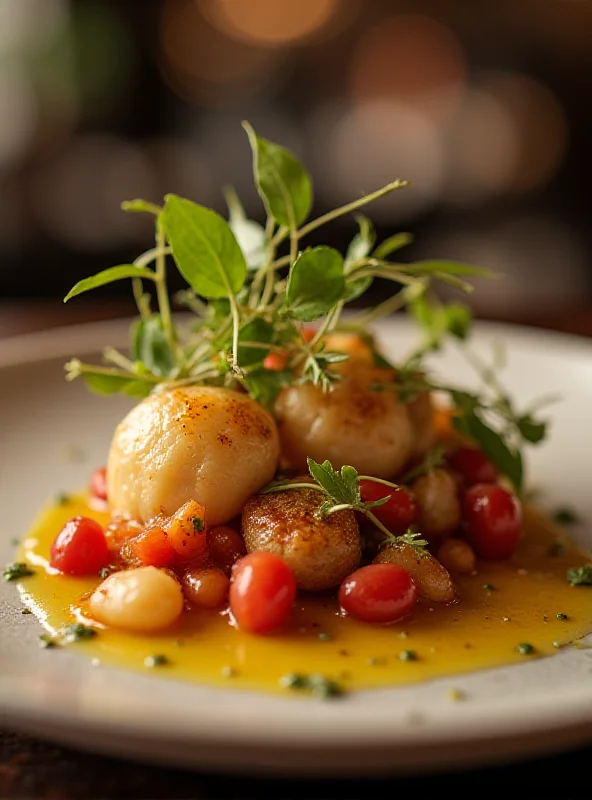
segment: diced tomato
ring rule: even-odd
[[[274,352],[268,354],[265,358],[263,362],[263,367],[268,370],[275,371],[280,371],[284,369],[286,365],[286,356],[282,353]]]
[[[372,509],[372,513],[394,534],[403,534],[416,521],[418,514],[418,508],[413,494],[405,488],[394,489],[372,480],[360,480],[360,490],[362,501],[367,502],[379,500],[390,495],[390,499],[383,505]]]
[[[105,501],[108,499],[107,482],[107,472],[105,467],[101,467],[94,470],[91,477],[90,484],[90,491],[92,496]]]
[[[339,591],[339,601],[342,608],[350,615],[359,621],[371,623],[386,623],[393,622],[409,614],[413,609],[417,600],[417,587],[410,574],[398,565],[386,564],[371,564],[357,570],[344,580]]]
[[[280,557],[270,552],[259,551],[251,553],[238,562],[233,571],[229,595],[230,607],[236,621],[240,628],[249,632],[261,634],[270,632],[277,628],[288,618],[296,593],[296,582],[292,571]]]
[[[170,566],[175,559],[176,552],[171,543],[167,533],[162,527],[153,527],[145,530],[128,542],[127,549],[133,560],[137,561],[142,566],[166,567]]]
[[[521,532],[521,506],[517,497],[496,484],[477,484],[466,491],[464,498],[464,510],[467,526],[467,537],[474,548],[478,556],[490,560],[507,560],[516,552]]]
[[[473,447],[460,447],[449,455],[446,459],[449,467],[461,475],[463,479],[464,485],[468,488],[479,483],[495,483],[499,474],[497,469],[493,463],[487,458],[481,449]]]
[[[204,507],[195,501],[190,500],[178,509],[163,525],[168,535],[168,540],[178,556],[187,561],[203,558],[207,553],[207,528]]]
[[[246,547],[243,537],[236,531],[228,526],[218,526],[211,529],[208,533],[208,546],[211,556],[218,566],[229,575],[233,565],[246,554]]]
[[[84,575],[96,573],[109,563],[109,550],[107,540],[102,527],[93,519],[81,516],[77,516],[68,521],[51,546],[50,555],[50,566],[65,573],[73,575]]]

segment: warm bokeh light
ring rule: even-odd
[[[443,154],[438,130],[432,121],[413,108],[395,103],[374,102],[350,107],[334,116],[324,113],[317,119],[316,130],[318,167],[321,171],[318,182],[323,185],[329,202],[341,203],[371,191],[398,177],[411,180],[412,186],[386,197],[372,205],[372,217],[380,222],[411,219],[420,211],[430,206],[440,194],[444,172]]]
[[[242,100],[273,81],[273,66],[276,60],[275,52],[230,39],[206,21],[194,0],[167,0],[163,12],[161,42],[164,74],[174,91],[187,101],[216,107],[234,105],[239,96]]]
[[[195,141],[189,138],[169,137],[159,137],[144,141],[142,150],[152,167],[154,190],[154,199],[158,201],[168,193],[174,193],[209,206],[215,203],[219,198],[219,188],[215,183],[210,163],[204,156],[204,150],[197,146]]]
[[[34,89],[26,73],[17,63],[11,62],[0,63],[0,168],[11,165],[27,152],[33,138],[38,117],[38,104]]]
[[[19,53],[19,48],[39,45],[54,38],[66,23],[69,5],[67,0],[0,0],[0,54]]]
[[[157,200],[151,165],[142,151],[137,147],[115,136],[89,134],[81,136],[46,164],[39,167],[32,180],[31,193],[34,212],[42,228],[53,238],[71,247],[75,247],[87,252],[101,250],[140,239],[146,234],[139,215],[126,214],[120,210],[121,199],[139,197]]]
[[[545,184],[551,179],[560,165],[567,145],[568,131],[565,113],[559,101],[549,88],[528,75],[497,71],[485,75],[480,82],[481,86],[497,100],[510,116],[516,132],[518,149],[515,166],[507,188],[513,191],[528,191]]]
[[[276,47],[308,39],[327,25],[343,0],[289,0],[282,2],[278,0],[196,0],[203,12],[221,31],[235,39],[267,47]]]
[[[399,15],[386,20],[372,28],[360,39],[350,66],[350,85],[353,98],[360,103],[378,99],[388,99],[417,106],[438,121],[446,121],[458,106],[466,76],[466,62],[459,39],[451,29],[430,17],[415,15]]]

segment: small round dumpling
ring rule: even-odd
[[[169,516],[189,500],[195,500],[205,507],[208,526],[221,525],[239,514],[247,498],[255,493],[274,477],[279,457],[279,443],[276,424],[266,409],[247,395],[224,388],[187,386],[152,394],[131,410],[116,429],[108,459],[108,494],[112,513],[146,522],[157,516]]]
[[[336,586],[359,565],[361,554],[361,545],[358,527],[353,510],[342,510],[318,519],[317,512],[324,499],[323,493],[310,489],[296,488],[252,497],[248,500],[243,510],[242,521],[243,534],[248,552],[264,550],[281,556],[294,573],[298,588],[313,591],[319,591]],[[304,476],[303,481],[310,480]]]
[[[406,464],[412,451],[414,433],[407,406],[399,402],[396,393],[390,389],[376,390],[372,384],[388,383],[390,373],[386,370],[359,364],[356,370],[331,386],[327,392],[309,383],[292,386],[283,390],[275,405],[281,442],[282,460],[284,467],[300,471],[307,470],[307,455],[320,463],[327,458],[336,470],[346,464],[356,468],[359,473],[382,478],[390,478],[398,474]]]

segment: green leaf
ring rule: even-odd
[[[376,240],[376,235],[371,221],[363,215],[358,215],[356,218],[360,229],[348,247],[345,258],[345,264],[346,270],[352,264],[368,256]]]
[[[64,298],[64,303],[73,297],[85,292],[121,279],[132,278],[137,278],[154,280],[154,272],[146,267],[139,267],[132,264],[127,264],[109,268],[82,280],[77,283]]]
[[[451,260],[442,259],[444,260],[424,260],[403,265],[406,270],[413,271],[414,274],[428,274],[439,273],[445,275],[453,275],[485,277],[493,277],[497,274],[490,270],[465,264]]]
[[[346,302],[350,302],[364,294],[370,287],[373,281],[372,275],[360,278],[349,280],[348,281],[346,276],[345,293],[343,299]]]
[[[297,228],[308,216],[312,203],[312,190],[310,178],[303,166],[289,151],[257,135],[249,123],[243,121],[243,126],[248,135],[253,154],[253,165],[255,181],[260,195],[264,202],[268,212],[279,224],[291,229]]]
[[[466,340],[469,336],[472,319],[471,311],[467,306],[460,304],[452,303],[444,306],[444,318],[447,331],[455,337],[461,340]]]
[[[330,311],[336,303],[344,297],[345,287],[343,272],[344,266],[343,258],[339,252],[331,247],[321,246],[305,250],[297,259],[290,270],[286,292],[286,305],[291,314],[300,321],[311,321],[317,319]]]
[[[127,212],[148,213],[155,215],[159,215],[162,210],[159,206],[148,201],[140,199],[136,199],[129,201],[125,201],[121,203],[121,209]]]
[[[360,502],[360,494],[358,476],[357,470],[353,467],[345,464],[341,469],[340,476],[344,486],[351,497],[356,498],[351,502]]]
[[[453,416],[452,420],[455,428],[463,434],[467,435],[478,443],[487,457],[497,466],[501,473],[507,476],[517,491],[521,490],[523,478],[523,470],[522,457],[519,451],[514,452],[510,450],[499,433],[492,429],[481,420],[474,411],[465,412],[459,417]]]
[[[256,317],[240,329],[239,334],[238,362],[241,367],[251,366],[262,362],[270,351],[270,347],[254,348],[241,346],[241,342],[248,342],[264,344],[271,344],[274,334],[274,326],[269,322],[259,317]]]
[[[413,241],[413,235],[409,233],[398,233],[383,241],[375,250],[373,254],[377,259],[384,259],[393,252],[409,244]]]
[[[569,583],[573,586],[583,585],[586,586],[592,585],[592,566],[588,565],[583,565],[583,566],[568,569],[566,576]]]
[[[547,432],[547,423],[542,421],[535,420],[530,414],[526,414],[518,419],[516,423],[522,437],[526,441],[532,444],[537,444],[544,440]]]
[[[245,257],[248,270],[257,270],[265,264],[267,255],[267,240],[264,228],[258,223],[247,218],[242,205],[233,187],[227,187],[224,192],[225,197],[229,212],[229,225]]]
[[[314,480],[319,484],[336,503],[340,504],[344,503],[351,504],[355,504],[359,502],[359,488],[357,478],[357,473],[353,467],[348,467],[342,468],[342,475],[334,470],[330,462],[326,460],[320,465],[311,458],[307,458],[309,471]]]
[[[166,204],[161,216],[163,225],[179,270],[197,294],[213,299],[236,295],[243,285],[246,277],[247,269],[244,255],[228,223],[216,212],[175,195],[171,194],[166,196]]]
[[[140,319],[132,326],[132,351],[134,359],[143,363],[148,370],[160,377],[169,377],[175,366],[175,359],[163,330],[163,324],[160,315],[153,314],[149,317]]]
[[[245,381],[246,388],[252,398],[266,407],[271,408],[274,404],[282,388],[290,383],[290,381],[293,377],[291,373],[261,369],[253,372],[246,376]]]
[[[82,376],[86,383],[89,389],[99,394],[110,395],[112,394],[121,393],[133,398],[144,398],[149,394],[154,384],[139,380],[117,376],[111,376],[85,372]]]

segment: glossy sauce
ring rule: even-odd
[[[245,634],[235,628],[227,613],[187,611],[175,627],[162,635],[137,635],[99,627],[95,639],[68,645],[104,663],[146,671],[166,677],[219,685],[281,692],[280,678],[288,673],[321,673],[335,680],[346,690],[405,684],[509,664],[552,653],[592,630],[592,587],[571,587],[566,579],[566,569],[590,561],[590,556],[576,547],[540,514],[529,508],[525,513],[523,538],[518,553],[511,562],[495,563],[480,562],[475,576],[458,576],[459,603],[445,608],[420,601],[412,617],[389,626],[363,625],[340,615],[334,596],[298,597],[288,628],[266,637]],[[17,559],[31,563],[36,573],[18,582],[23,601],[51,634],[75,620],[87,623],[85,599],[100,582],[99,578],[80,579],[46,572],[50,545],[66,520],[78,514],[91,516],[106,525],[107,516],[89,508],[83,495],[44,511],[24,542]],[[149,668],[143,662],[149,655],[166,655],[167,665]],[[521,655],[516,648],[523,642],[536,648],[532,655]],[[563,554],[554,557],[548,553],[559,539],[565,547]],[[400,654],[410,649],[417,660],[403,660]],[[568,614],[568,619],[558,619],[556,614]]]

